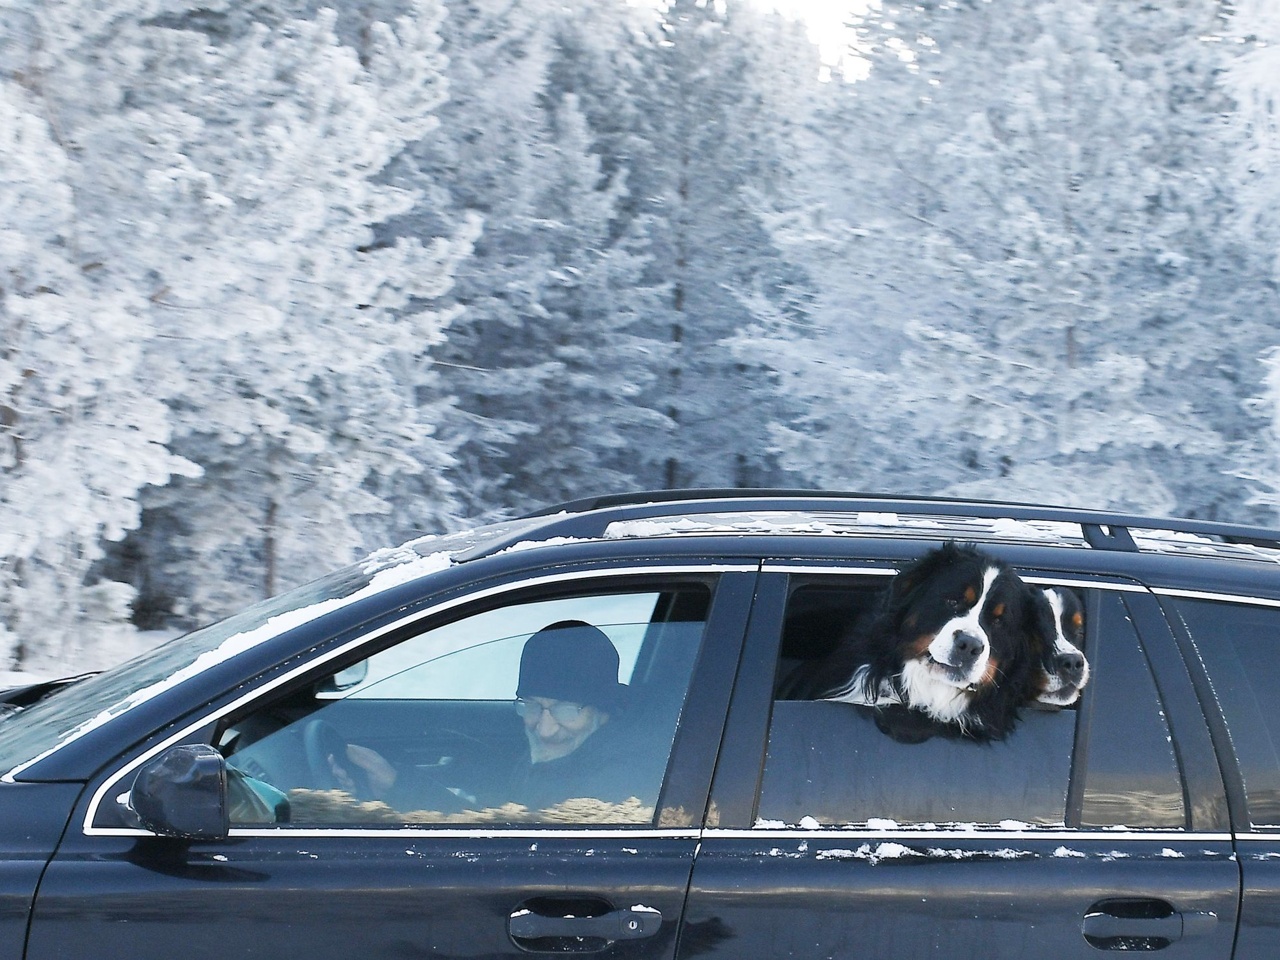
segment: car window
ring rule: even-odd
[[[1250,822],[1253,827],[1280,828],[1280,704],[1275,693],[1280,677],[1280,609],[1258,605],[1197,599],[1176,599],[1167,601],[1183,621],[1208,672],[1214,692],[1227,723],[1244,784]]]
[[[477,611],[418,634],[227,723],[218,740],[232,773],[233,822],[314,824],[387,823],[652,823],[675,731],[701,641],[711,592],[705,585],[693,584],[572,595],[525,601]]]
[[[1080,590],[1090,615],[1083,647],[1094,671],[1081,699],[1067,708],[1035,703],[1022,708],[1019,722],[1005,738],[991,742],[936,736],[917,743],[900,742],[881,731],[875,708],[834,701],[786,699],[787,677],[807,660],[824,655],[839,635],[871,617],[885,579],[851,577],[810,582],[796,577],[784,621],[779,672],[781,696],[774,702],[757,813],[759,824],[853,825],[858,824],[937,825],[963,823],[989,824],[1183,826],[1180,780],[1156,693],[1131,626],[1114,614],[1119,598]],[[1126,735],[1141,745],[1139,759],[1114,743],[1117,729],[1091,728],[1082,719],[1092,709],[1096,717],[1116,710],[1109,697],[1104,709],[1098,691],[1125,684],[1116,694],[1134,707],[1124,718]],[[1124,760],[1152,798],[1145,806],[1113,805],[1114,793],[1128,790],[1108,773]],[[1078,757],[1090,753],[1083,744],[1090,743],[1101,767],[1091,781]]]
[[[517,681],[520,650],[530,634],[529,625],[576,618],[604,629],[620,655],[620,681],[628,683],[661,595],[654,593],[639,593],[536,602],[491,610],[432,630],[363,661],[357,683],[335,685],[335,689],[317,693],[322,700],[348,697],[382,699],[445,699],[492,700],[508,698]]]

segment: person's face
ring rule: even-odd
[[[522,699],[520,709],[530,747],[532,761],[536,763],[562,758],[573,752],[607,719],[607,714],[597,708],[541,697],[527,697]]]

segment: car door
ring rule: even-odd
[[[289,667],[280,677],[114,763],[91,788],[41,885],[30,928],[27,960],[97,956],[142,958],[399,958],[413,956],[515,957],[546,952],[664,960],[672,956],[730,687],[752,596],[755,571],[688,567],[674,574],[619,570],[549,578],[535,585],[487,592],[420,615],[377,637],[358,637],[315,660]],[[627,765],[653,772],[626,802],[570,794],[564,803],[538,810],[502,802],[501,765],[524,745],[513,703],[523,641],[549,621],[588,621],[605,633],[619,652],[619,677],[633,697],[613,718]],[[140,764],[179,742],[211,743],[225,755],[234,780],[230,836],[207,840],[164,838],[130,826],[119,807]],[[395,808],[350,782],[328,780],[336,761],[353,767],[351,747],[377,754],[421,791]],[[307,751],[311,731],[322,729],[345,740],[345,748],[323,743],[319,761]]]
[[[1084,598],[1093,678],[1076,708],[1027,711],[1007,740],[986,745],[940,738],[916,744],[897,743],[881,733],[865,708],[834,702],[774,701],[775,679],[873,599],[893,570],[777,563],[767,566],[748,636],[744,670],[737,685],[711,797],[719,822],[706,832],[693,875],[680,956],[831,958],[1094,958],[1100,950],[1161,949],[1170,957],[1230,958],[1239,885],[1222,793],[1204,723],[1173,645],[1150,651],[1135,628],[1135,610],[1158,617],[1153,598],[1135,583],[1053,575],[1028,578],[1069,585]]]

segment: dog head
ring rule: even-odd
[[[1074,591],[1064,588],[1050,587],[1035,591],[1032,631],[1042,638],[1038,702],[1055,706],[1066,706],[1075,702],[1089,679],[1090,667],[1082,651],[1084,644],[1084,616],[1082,603]]]
[[[971,547],[948,543],[902,570],[891,584],[888,601],[893,627],[895,656],[900,664],[897,683],[905,703],[941,721],[963,723],[972,698],[991,690],[1014,671],[1024,671],[1029,660],[1024,622],[1024,607],[1028,599],[1028,588],[1001,562]]]

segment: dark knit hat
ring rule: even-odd
[[[600,629],[578,620],[566,620],[551,624],[532,635],[525,644],[521,658],[517,696],[523,698],[538,697],[593,706],[610,713],[620,706],[626,686],[618,682],[620,656],[609,638]]]

